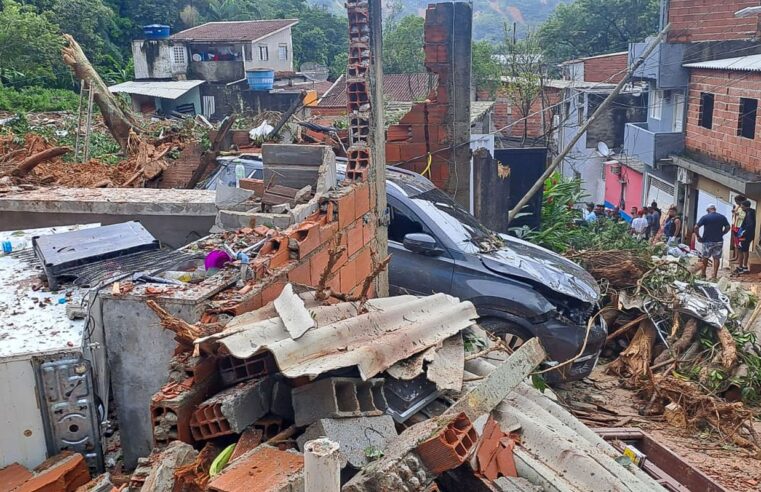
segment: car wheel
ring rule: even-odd
[[[478,322],[482,328],[503,340],[508,348],[514,351],[521,347],[524,343],[534,337],[522,328],[510,322],[496,318],[483,318]]]

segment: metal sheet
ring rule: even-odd
[[[101,473],[104,469],[102,448],[100,442],[100,428],[98,415],[97,402],[95,397],[90,363],[82,358],[81,354],[71,354],[57,359],[38,361],[38,386],[43,404],[42,412],[46,426],[47,446],[51,456],[65,450],[79,452],[85,457],[91,469]]]
[[[0,469],[16,462],[28,468],[36,467],[47,458],[46,453],[47,449],[43,422],[38,407],[35,379],[35,372],[30,359],[10,362],[0,362],[0,401],[4,402],[0,409]]]
[[[291,339],[281,320],[276,318],[250,323],[233,320],[225,331],[216,337],[219,341],[233,356],[244,359],[268,349],[273,354],[282,373],[288,377],[316,376],[335,369],[357,366],[362,378],[366,380],[385,370],[400,360],[406,359],[439,343],[473,324],[477,314],[474,305],[443,294],[421,298],[388,298],[382,308],[375,304],[370,312],[357,316],[351,316],[350,310],[346,310],[348,317],[327,325],[321,324],[319,310],[313,310],[318,326],[296,340]]]
[[[130,81],[108,87],[111,93],[125,93],[156,97],[175,100],[188,92],[204,83],[204,80],[190,80],[186,81]]]
[[[702,62],[691,63],[682,65],[687,68],[706,69],[725,70],[748,71],[761,71],[761,54],[755,54],[746,56],[729,58]]]

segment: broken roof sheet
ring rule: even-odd
[[[298,340],[292,339],[283,322],[273,309],[265,309],[237,317],[229,323],[224,331],[195,343],[203,343],[216,340],[235,358],[245,359],[266,350],[273,354],[282,373],[291,378],[306,376],[314,377],[331,370],[356,366],[365,381],[400,361],[434,346],[474,324],[477,314],[473,305],[444,294],[438,294],[428,297],[420,298],[409,296],[372,300],[368,302],[369,313],[356,315],[356,306],[350,302],[331,306],[319,306],[309,308],[318,327],[306,331]],[[266,320],[265,315],[274,315]]]
[[[221,22],[209,22],[177,33],[171,36],[171,39],[179,41],[196,41],[200,42],[207,41],[255,41],[264,38],[284,29],[298,24],[298,19],[276,19],[270,20],[229,21]]]
[[[114,85],[109,87],[110,92],[115,93],[123,93],[164,98],[173,100],[182,96],[194,88],[204,83],[204,80],[186,80],[184,81],[130,81]]]

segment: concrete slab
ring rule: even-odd
[[[397,436],[394,420],[391,416],[385,415],[374,417],[363,417],[332,419],[322,419],[309,426],[303,435],[297,439],[299,449],[303,451],[306,442],[321,437],[326,437],[332,441],[339,443],[342,468],[348,463],[357,468],[361,468],[369,463],[368,454],[375,452],[384,452],[389,441]]]
[[[213,224],[217,213],[214,191],[203,190],[148,189],[142,188],[130,189],[46,188],[4,195],[0,195],[0,213],[4,219],[0,223],[0,230],[8,230],[47,227],[97,222],[106,225],[138,219],[159,241],[172,247],[179,247],[206,235]]]

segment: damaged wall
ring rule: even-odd
[[[470,154],[470,99],[472,10],[469,4],[457,2],[432,4],[426,12],[424,49],[426,70],[438,75],[438,85],[429,95],[428,101],[415,104],[410,112],[403,117],[398,124],[388,127],[386,151],[387,162],[421,173],[428,169],[428,155],[431,154],[430,178],[439,187],[444,189],[458,201],[468,205]]]

